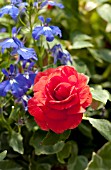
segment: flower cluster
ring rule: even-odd
[[[45,65],[43,59],[47,57],[49,67],[51,63],[56,66],[60,65],[67,65],[68,63],[72,64],[71,56],[67,50],[62,48],[61,44],[56,44],[51,48],[49,44],[55,39],[62,38],[62,34],[61,29],[57,26],[51,24],[51,18],[45,18],[43,13],[38,16],[40,10],[48,8],[48,6],[55,7],[64,8],[63,4],[59,3],[55,1],[47,0],[41,0],[30,2],[25,2],[21,0],[10,0],[10,3],[0,9],[0,17],[6,17],[9,15],[10,19],[14,19],[12,23],[19,23],[16,26],[12,24],[8,30],[12,30],[7,38],[0,42],[0,47],[2,55],[5,56],[9,55],[11,63],[8,67],[2,70],[2,77],[3,81],[0,84],[0,96],[6,96],[9,91],[16,99],[15,102],[21,102],[27,111],[27,101],[28,103],[28,108],[31,115],[33,115],[36,121],[40,127],[44,130],[48,130],[50,129],[57,133],[61,133],[65,130],[74,128],[81,122],[82,118],[83,112],[85,112],[85,108],[89,106],[91,102],[91,94],[89,90],[89,86],[87,84],[87,78],[82,74],[77,73],[73,67],[65,66],[58,67],[57,69],[51,69],[41,72],[38,70],[44,70]],[[34,96],[32,99],[30,95],[30,90],[34,83]],[[47,47],[43,47],[43,42],[42,36],[45,37]],[[54,62],[50,60],[50,57],[53,57]],[[32,16],[35,12],[35,16]],[[34,13],[32,14],[33,9]],[[4,31],[7,32],[7,29]]]

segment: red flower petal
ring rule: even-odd
[[[28,103],[28,110],[31,115],[34,116],[35,119],[37,123],[40,127],[42,127],[43,130],[49,130],[48,126],[47,128],[47,122],[46,124],[45,118],[43,112],[40,108],[41,107],[38,107],[36,102],[35,102],[34,98],[33,98],[29,100]]]
[[[38,72],[35,78],[34,83],[34,84],[37,83],[42,76],[48,76],[55,71],[55,68],[50,68],[48,69],[43,72]]]
[[[58,133],[63,133],[64,131],[68,129],[72,129],[78,126],[82,120],[82,118],[83,114],[75,114],[77,115],[72,115],[67,117],[67,119],[57,120],[58,121],[51,119],[47,118],[46,120],[48,124],[49,129],[50,129],[56,133],[60,134]]]

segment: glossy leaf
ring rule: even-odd
[[[89,121],[92,125],[93,127],[97,129],[100,133],[102,135],[108,140],[111,141],[111,124],[108,120],[102,119],[87,118],[88,121],[89,119]]]
[[[51,145],[43,145],[42,142],[44,138],[46,133],[41,131],[36,131],[38,132],[34,133],[35,134],[31,137],[30,144],[31,145],[35,148],[35,152],[37,156],[38,155],[44,154],[48,155],[60,152],[63,148],[64,146],[64,142],[62,141],[55,143],[57,144]]]
[[[22,170],[22,167],[13,161],[11,160],[2,160],[4,161],[0,161],[0,170]]]
[[[0,153],[0,161],[2,161],[6,156],[7,155],[7,151],[6,150]]]
[[[103,147],[99,149],[99,150],[96,155],[96,153],[93,153],[92,158],[87,167],[85,170],[96,170],[94,169],[103,170],[107,170],[111,169],[111,158],[110,160],[111,156],[111,142],[107,142],[104,146],[103,144]]]
[[[25,153],[24,152],[23,143],[23,137],[21,136],[22,135],[14,131],[12,131],[11,137],[9,141],[9,145],[13,148],[13,150],[21,154]]]
[[[111,14],[110,16],[111,10],[111,5],[109,4],[103,4],[103,5],[97,8],[97,11],[101,18],[110,23],[111,23]]]
[[[106,104],[107,100],[110,98],[109,93],[107,90],[99,89],[92,89],[91,91],[93,99],[94,99],[103,103]]]

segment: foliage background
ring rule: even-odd
[[[67,131],[60,135],[55,134],[52,132],[45,132],[39,129],[31,116],[23,109],[22,105],[14,102],[15,99],[9,93],[5,98],[0,96],[0,169],[3,170],[76,170],[111,170],[111,104],[110,100],[111,86],[111,9],[111,0],[63,0],[62,2],[65,7],[64,9],[54,8],[40,12],[46,17],[51,17],[52,21],[51,24],[59,26],[63,35],[61,39],[56,39],[49,44],[51,48],[56,42],[61,44],[63,48],[67,49],[70,53],[73,61],[73,66],[78,70],[76,71],[84,73],[90,78],[89,81],[93,97],[93,101],[92,106],[88,108],[81,124],[77,128],[70,131]],[[7,16],[0,18],[0,28],[6,27],[8,33],[0,33],[0,41],[10,36],[11,29],[15,24],[13,20]],[[4,55],[0,54],[0,70],[3,68],[8,68],[9,65],[14,62],[6,53]],[[22,39],[24,35],[28,38],[26,42],[27,46],[33,46],[33,42],[30,41],[31,35],[28,29],[22,25],[22,34],[17,36]],[[37,63],[42,69],[46,69],[48,67],[56,67],[52,62],[49,66],[47,63],[47,55],[45,54],[43,59],[44,61],[43,65]],[[4,6],[7,2],[0,0],[0,7]],[[44,49],[47,49],[46,41],[43,41]],[[3,80],[3,75],[0,71],[0,79]],[[20,20],[16,25],[17,27],[21,26]],[[39,51],[40,56],[45,51]],[[25,16],[21,19],[26,22]],[[36,15],[33,12],[32,15]]]

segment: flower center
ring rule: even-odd
[[[66,82],[58,84],[54,90],[54,96],[56,100],[62,100],[66,99],[69,95],[71,86],[69,83],[64,83]]]

